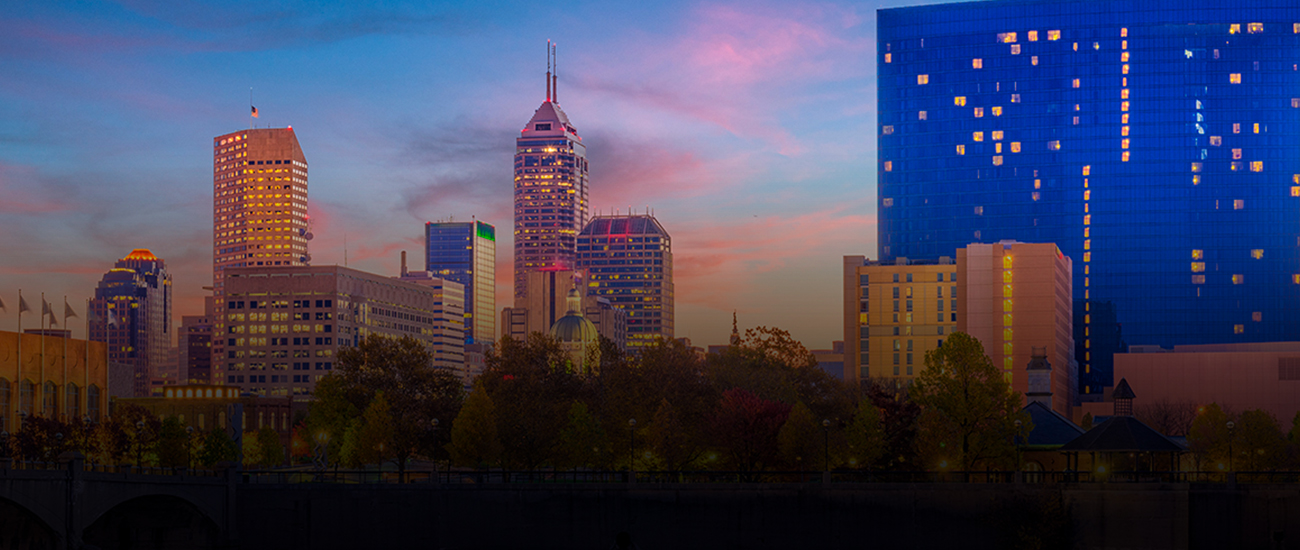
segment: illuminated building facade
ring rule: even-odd
[[[925,353],[938,348],[946,337],[955,331],[959,306],[957,287],[958,266],[948,257],[925,261],[897,258],[887,262],[871,261],[862,256],[844,256],[844,316],[843,379],[853,385],[870,380],[897,386],[905,385],[923,370]]]
[[[1052,409],[1070,419],[1077,396],[1078,378],[1074,362],[1073,319],[1071,292],[1072,260],[1051,243],[1021,243],[1008,241],[994,244],[970,244],[957,251],[958,278],[955,293],[962,298],[956,316],[956,329],[978,339],[995,367],[1000,370],[1017,393],[1026,394],[1029,390],[1026,367],[1037,354],[1051,365],[1048,383]]]
[[[1293,2],[1254,0],[1230,4],[1214,1],[1027,0],[975,2],[882,10],[878,12],[879,151],[878,166],[879,257],[883,259],[949,256],[968,242],[1054,242],[1074,261],[1073,296],[1083,321],[1074,325],[1081,379],[1115,351],[1092,339],[1098,329],[1112,342],[1120,324],[1129,343],[1163,345],[1288,340],[1300,329],[1300,155],[1300,16],[1300,7]],[[1090,308],[1097,303],[1113,304],[1115,320],[1097,327]],[[1111,373],[1098,373],[1094,383],[1109,383]],[[1101,389],[1088,383],[1080,390],[1094,394]]]
[[[292,127],[286,128],[243,130],[213,138],[214,179],[213,278],[214,313],[213,329],[216,334],[225,333],[225,270],[231,268],[269,266],[303,266],[311,260],[307,250],[308,231],[307,192],[308,165]],[[225,354],[223,338],[213,340],[214,365],[213,382],[218,383],[226,377],[221,370],[224,363],[218,359]]]
[[[0,331],[0,349],[7,351],[0,354],[0,431],[16,434],[21,429],[21,418],[33,416],[68,420],[89,418],[97,422],[108,412],[109,392],[109,371],[106,358],[106,345],[102,342],[51,337],[35,334]]]
[[[94,314],[90,326],[91,340],[108,343],[109,362],[132,365],[134,379],[132,395],[142,397],[149,395],[151,380],[166,364],[171,343],[172,280],[163,261],[146,249],[135,249],[103,276],[97,287],[90,306]]]
[[[291,396],[296,400],[309,400],[316,382],[333,369],[339,348],[356,345],[371,333],[393,337],[409,336],[423,342],[434,356],[432,367],[448,369],[460,375],[463,368],[463,287],[449,280],[434,287],[368,273],[339,266],[233,267],[226,274],[225,330],[213,337],[223,339],[224,384],[242,387],[243,391],[266,396]]]
[[[584,144],[555,98],[554,79],[548,70],[547,77],[547,97],[517,138],[514,162],[514,295],[517,306],[528,296],[528,273],[538,271],[575,269],[576,236],[586,222],[588,209],[588,166]]]
[[[182,322],[178,336],[180,377],[184,384],[212,384],[212,317],[213,305],[211,297],[206,297],[205,315],[190,315],[182,316]]]
[[[430,222],[425,224],[426,248],[426,270],[432,276],[457,282],[464,286],[465,296],[465,344],[483,343],[489,344],[495,341],[496,332],[495,271],[496,235],[495,226],[479,221],[465,222]]]
[[[614,307],[622,308],[626,314],[628,348],[634,352],[645,346],[652,345],[657,337],[672,341],[674,330],[674,293],[671,237],[656,219],[650,214],[597,216],[586,225],[577,238],[577,266],[586,273],[586,294],[607,298]]]

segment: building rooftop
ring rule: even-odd
[[[626,215],[598,216],[593,219],[583,229],[580,235],[591,236],[613,235],[614,236],[636,234],[640,235],[647,234],[667,237],[668,233],[653,216],[644,214],[638,215]]]

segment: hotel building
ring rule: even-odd
[[[937,260],[921,261],[899,258],[886,262],[869,261],[863,256],[844,256],[844,324],[843,375],[846,382],[857,384],[871,379],[900,385],[908,383],[924,368],[925,353],[938,348],[956,328],[959,304],[957,289],[958,268],[948,256]]]
[[[1163,345],[1263,342],[1293,339],[1300,326],[1300,160],[1300,24],[1300,4],[1275,0],[1161,2],[1154,0],[1000,0],[878,10],[878,257],[887,262],[900,257],[940,258],[971,242],[1054,242],[1073,261],[1073,297],[1084,321],[1073,326],[1085,394],[1114,382],[1108,370],[1118,324],[1129,343]],[[1102,327],[1089,315],[1091,303],[1113,305],[1115,320]],[[1097,330],[1107,335],[1106,342],[1092,340]]]

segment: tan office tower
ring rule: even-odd
[[[1014,390],[1024,395],[1028,389],[1026,371],[1036,348],[1045,354],[1051,365],[1052,408],[1070,419],[1072,405],[1077,397],[1077,368],[1074,362],[1072,291],[1071,284],[1072,262],[1055,244],[1004,241],[992,244],[971,244],[957,251],[958,274],[957,291],[962,298],[962,305],[957,314],[957,330],[965,332],[981,341],[988,356],[1010,381]]]
[[[895,386],[906,386],[924,367],[925,353],[942,345],[943,340],[954,331],[959,307],[956,279],[958,268],[948,256],[937,260],[921,261],[898,258],[892,262],[869,261],[863,256],[844,256],[844,381],[855,384],[868,381]]]
[[[226,379],[226,310],[224,270],[239,267],[302,266],[308,263],[307,189],[308,167],[294,130],[289,128],[243,130],[214,138],[214,176],[213,291],[214,299],[212,380],[218,383]]]

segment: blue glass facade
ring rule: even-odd
[[[426,269],[431,275],[464,285],[464,308],[466,344],[495,342],[495,227],[480,221],[467,222],[426,222]]]
[[[969,242],[1054,242],[1074,260],[1073,286],[1080,322],[1075,327],[1081,377],[1086,379],[1102,351],[1093,331],[1101,331],[1106,342],[1140,344],[1179,344],[1294,340],[1300,325],[1300,122],[1300,5],[1285,2],[1037,1],[980,2],[881,10],[878,19],[879,138],[878,195],[880,259],[950,256]],[[1111,321],[1091,318],[1091,305],[1109,302],[1115,308]]]

